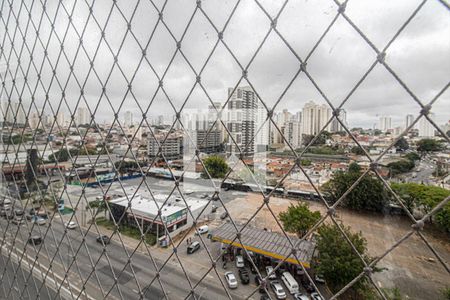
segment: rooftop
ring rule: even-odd
[[[286,261],[293,264],[300,264],[309,269],[315,246],[314,242],[302,240],[295,237],[289,237],[297,251],[296,258],[292,253],[292,247],[285,235],[279,233],[266,231],[262,229],[246,227],[242,230],[240,239],[242,242],[242,245],[236,237],[236,228],[230,223],[225,223],[213,231],[211,239],[235,246],[235,247],[244,248],[250,251],[280,260],[287,258]],[[241,230],[241,226],[237,225],[238,230]]]

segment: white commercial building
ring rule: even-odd
[[[122,219],[122,224],[127,224],[128,226],[137,227],[138,224],[145,232],[149,232],[156,234],[157,238],[166,235],[166,229],[172,237],[179,233],[179,232],[192,226],[194,218],[201,222],[204,218],[200,215],[203,211],[203,216],[207,217],[210,212],[204,209],[209,203],[209,201],[190,197],[185,197],[186,203],[181,197],[171,196],[160,194],[155,194],[154,199],[149,195],[145,195],[135,194],[134,196],[124,197],[108,201],[111,207],[111,216],[117,221]]]

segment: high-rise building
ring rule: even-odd
[[[77,110],[77,114],[76,116],[77,120],[77,125],[83,125],[88,124],[90,123],[89,112],[87,108],[88,107],[79,107]]]
[[[159,115],[157,118],[157,124],[155,125],[164,125],[164,117],[163,115]]]
[[[129,127],[133,125],[133,115],[131,111],[127,111],[125,112],[124,125],[127,127]]]
[[[414,121],[414,116],[411,114],[407,114],[406,117],[406,121],[405,128],[408,128]]]
[[[303,112],[299,111],[293,116],[293,121],[300,122],[301,124],[302,120],[302,113]]]
[[[331,118],[332,114],[332,110],[328,105],[324,104],[320,105],[310,101],[304,105],[302,112],[302,128],[303,134],[314,135],[320,132],[327,123]],[[331,131],[331,124],[328,124],[325,129],[327,131]]]
[[[423,116],[422,116],[418,122],[418,127],[419,137],[433,137],[435,134],[435,129],[433,125]],[[428,117],[434,121],[434,117],[435,117],[434,113],[429,113]]]
[[[11,125],[13,124],[16,126],[25,125],[26,121],[26,112],[22,103],[16,102],[12,102],[14,101],[9,102],[5,100],[6,101],[2,101],[1,110],[1,114],[0,121],[4,121],[10,123]]]
[[[302,132],[301,123],[296,121],[288,121],[290,122],[286,122],[283,128],[284,128],[284,136],[286,140],[283,142],[287,145],[286,141],[295,149],[300,148],[302,143]]]
[[[249,87],[237,87],[233,93],[233,88],[229,88],[228,92],[230,97],[228,104],[227,127],[234,141],[230,137],[227,144],[227,151],[230,153],[239,153],[238,148],[246,155],[252,155],[256,152],[266,151],[268,146],[269,138],[269,129],[268,122],[265,122],[267,114],[264,108],[261,104],[254,91]]]
[[[42,124],[39,124],[39,113],[35,111],[32,111],[29,118],[29,125],[31,129],[37,129],[39,125],[42,126]]]
[[[348,127],[346,111],[343,109],[341,109],[339,115],[339,120],[338,120],[335,118],[332,119],[330,131],[333,132],[345,131],[344,127],[342,124],[342,123],[347,127]],[[340,120],[341,122],[338,121]]]
[[[57,118],[57,123],[60,127],[64,127],[66,126],[66,122],[65,115],[61,110],[60,112],[58,112],[57,116],[56,120]]]
[[[379,120],[379,128],[382,132],[386,132],[391,129],[392,129],[392,120],[390,116],[381,116]]]

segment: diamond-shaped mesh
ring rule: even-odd
[[[448,144],[449,138],[430,116],[430,110],[448,88],[449,82],[437,90],[429,102],[418,96],[386,58],[392,46],[428,2],[423,0],[412,10],[383,47],[378,47],[347,13],[352,1],[331,1],[323,3],[330,17],[307,43],[310,47],[307,53],[298,50],[297,42],[281,25],[286,14],[302,16],[286,0],[275,5],[259,1],[236,1],[219,11],[207,1],[159,1],[147,0],[125,1],[21,1],[3,0],[0,6],[0,36],[2,143],[2,198],[11,200],[17,215],[1,220],[1,255],[0,282],[3,298],[148,299],[198,299],[257,298],[258,287],[232,290],[226,282],[222,265],[226,251],[218,251],[206,236],[199,233],[201,226],[211,220],[209,212],[213,204],[222,208],[235,233],[230,243],[244,244],[241,238],[246,229],[254,227],[258,216],[272,220],[291,251],[278,260],[273,272],[281,268],[288,259],[296,261],[305,272],[306,279],[323,298],[337,299],[362,278],[368,280],[380,298],[387,299],[386,294],[374,280],[373,271],[383,259],[412,236],[417,235],[449,275],[448,263],[422,231],[425,221],[442,209],[450,200],[446,198],[420,218],[414,217],[380,171],[380,160],[422,119],[426,118]],[[347,104],[376,68],[386,71],[418,108],[418,116],[374,159],[341,116]],[[347,235],[337,215],[340,205],[365,176],[371,175],[380,180],[407,216],[412,228],[388,247],[382,254],[369,261],[360,253]],[[306,154],[333,122],[341,127],[367,160],[369,166],[339,199],[330,205],[301,161]],[[336,224],[344,239],[358,256],[364,266],[359,275],[334,294],[321,288],[304,266],[298,250],[325,223]],[[314,71],[314,57],[329,34],[336,26],[347,26],[373,54],[369,66],[337,101],[331,98]],[[332,111],[332,116],[318,131],[300,152],[274,117],[287,95],[296,92],[299,80],[310,87]],[[301,239],[295,239],[283,229],[274,206],[274,198],[294,171],[306,178],[326,213]],[[285,172],[270,189],[260,183],[248,158],[255,150],[252,146],[265,125],[280,138],[292,159]],[[222,117],[243,85],[253,92],[260,103],[264,122],[244,140]],[[269,95],[255,73],[261,73],[264,77],[279,76],[256,68],[258,61],[264,61],[274,43],[298,66],[280,85],[276,96]],[[253,185],[253,193],[259,196],[258,204],[245,221],[237,221],[223,185],[246,171]],[[213,179],[206,166],[202,148],[219,127],[236,155],[222,179]],[[193,101],[203,101],[199,106],[212,107],[212,119],[200,139],[183,115]],[[208,185],[206,204],[198,210],[184,185],[192,167],[203,169],[203,181]],[[174,144],[173,131],[184,132],[184,148],[193,147],[194,152],[183,157],[183,168],[178,171],[168,150]],[[170,233],[178,228],[168,224],[164,212],[174,208],[174,200],[185,207],[184,217],[192,222],[176,235]],[[241,38],[240,45],[228,35],[239,35],[239,26],[246,26],[244,8],[267,26],[251,28],[253,35]],[[202,250],[200,266],[184,255],[186,243],[190,241],[194,232]],[[230,87],[226,101],[219,106],[215,105],[215,89],[221,79]],[[147,179],[159,173],[162,166],[171,166],[164,169],[166,191],[161,195],[159,184]],[[157,213],[143,220],[140,202],[148,202]],[[268,275],[258,269],[248,250],[243,249],[259,276],[268,282]],[[166,117],[164,131],[153,121],[155,112]],[[226,62],[230,74],[216,74],[214,66]],[[20,209],[30,216],[30,220],[17,221]],[[448,12],[450,6],[444,1],[433,1]],[[115,205],[113,199],[122,199],[122,210]],[[104,181],[95,187],[89,185],[93,179]],[[132,106],[138,122],[133,122]],[[157,247],[161,241],[167,248]]]

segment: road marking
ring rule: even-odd
[[[55,272],[50,272],[49,268],[47,268],[40,263],[39,261],[35,260],[27,254],[17,248],[13,249],[21,254],[22,258],[21,260],[18,255],[12,251],[9,252],[11,256],[17,264],[24,266],[27,270],[37,274],[36,278],[40,279],[49,287],[53,290],[58,293],[57,289],[60,285],[59,294],[65,299],[73,299],[72,292],[61,284],[59,283],[64,283],[65,280]],[[70,287],[72,288],[80,295],[84,294],[90,300],[96,300],[87,294],[87,292],[81,293],[81,289],[80,289],[74,285],[72,285],[67,281]],[[12,248],[12,244],[6,241],[2,248],[7,251]],[[56,282],[49,274],[53,274],[60,282]],[[33,268],[31,263],[28,261],[34,261],[35,267]],[[45,272],[37,269],[45,269]],[[47,277],[45,277],[45,273],[48,273]],[[50,280],[51,285],[47,284]],[[5,246],[8,244],[9,248]],[[61,295],[63,293],[66,295]],[[26,260],[22,259],[26,258]]]

